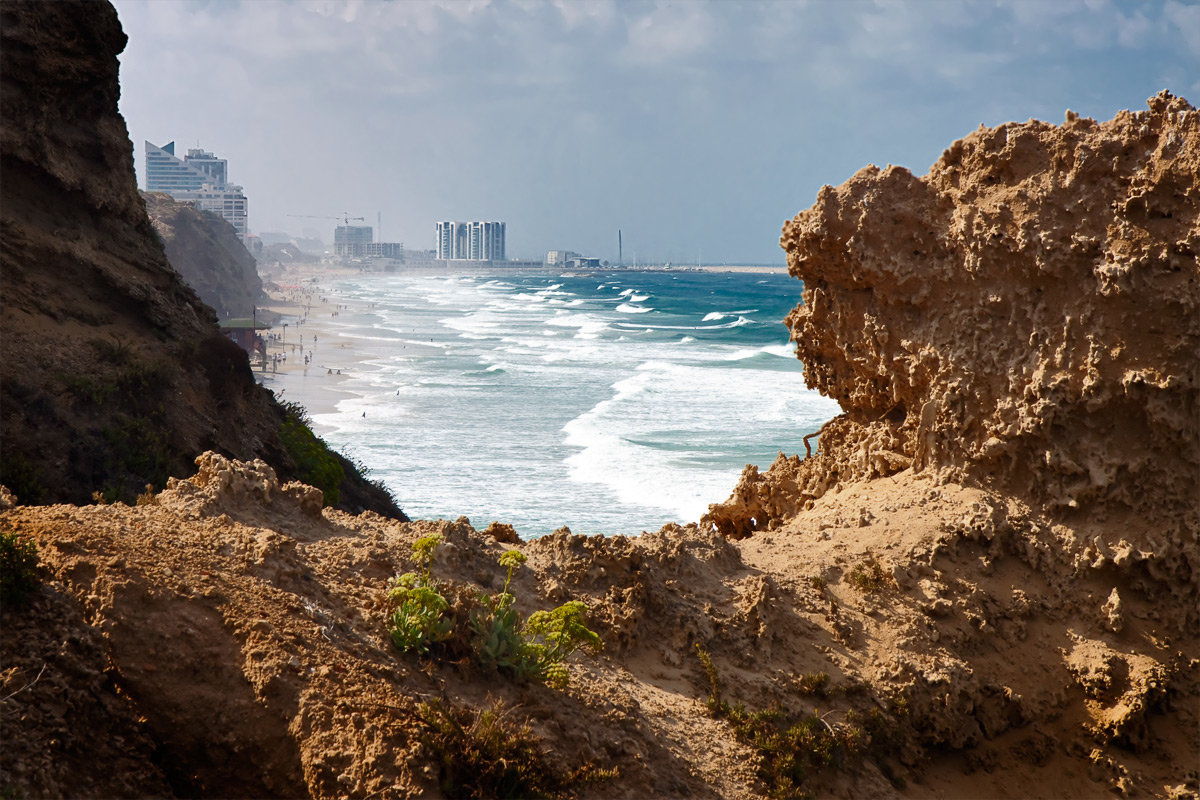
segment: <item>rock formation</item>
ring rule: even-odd
[[[0,218],[0,291],[0,393],[2,400],[0,479],[24,502],[88,502],[94,493],[130,501],[149,484],[161,487],[169,475],[187,472],[196,454],[211,449],[244,459],[263,458],[285,476],[297,477],[303,466],[279,435],[287,415],[270,393],[255,383],[245,354],[218,329],[212,312],[169,264],[137,191],[129,137],[118,110],[118,55],[126,41],[115,12],[107,3],[73,2],[7,2],[3,5],[0,149],[4,179]],[[400,515],[393,501],[340,456],[330,455],[348,477],[340,489],[343,506]]]
[[[255,307],[266,300],[255,259],[244,246],[233,227],[215,214],[201,211],[190,204],[177,202],[170,195],[160,192],[142,193],[150,221],[161,238],[170,264],[196,292],[202,300],[214,309],[220,319],[238,318],[249,319],[253,316]]]
[[[884,476],[909,468],[1012,491],[1055,513],[1126,515],[1140,527],[1178,538],[1200,529],[1200,117],[1188,103],[1165,92],[1149,101],[1149,108],[1100,123],[1069,113],[1063,126],[1034,121],[981,129],[952,145],[922,179],[899,167],[865,167],[839,188],[823,187],[815,205],[786,224],[781,240],[793,275],[804,281],[803,301],[787,319],[810,386],[838,400],[846,414],[824,432],[817,460],[802,469],[798,459],[779,461],[768,476],[746,473],[733,505],[714,509],[711,519],[734,536],[768,526],[840,480]]]

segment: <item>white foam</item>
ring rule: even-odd
[[[623,313],[639,314],[649,312],[655,310],[651,307],[645,306],[636,306],[629,303],[622,303],[616,307],[616,311]]]
[[[726,318],[726,314],[719,312],[711,312],[703,317],[702,322],[718,321]]]
[[[657,361],[644,363],[630,376],[611,385],[613,395],[567,423],[563,429],[566,444],[581,449],[566,459],[570,478],[581,483],[603,485],[622,503],[668,508],[683,521],[696,520],[712,503],[729,495],[741,471],[738,453],[747,448],[759,450],[766,456],[794,434],[797,418],[807,416],[823,421],[836,413],[836,405],[799,385],[793,374],[754,369],[732,382],[725,370]],[[761,403],[761,397],[773,398],[770,403]]]

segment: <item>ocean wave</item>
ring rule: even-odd
[[[702,322],[718,321],[724,319],[729,315],[719,312],[710,312],[703,317]]]
[[[765,430],[775,431],[781,443],[794,433],[795,418],[811,416],[823,420],[833,415],[824,399],[806,390],[791,377],[764,375],[761,381],[731,381],[726,367],[687,365],[665,361],[648,361],[639,365],[634,374],[611,384],[611,396],[564,424],[565,444],[580,450],[565,459],[571,481],[604,486],[623,503],[669,508],[682,521],[696,520],[716,497],[727,496],[745,463],[746,448],[755,449]],[[706,401],[694,408],[678,404],[678,396],[703,397]],[[736,416],[751,425],[745,434],[730,429],[729,420]],[[761,459],[768,460],[774,457],[774,440],[762,448]],[[771,388],[772,403],[762,403],[760,399],[765,384]]]
[[[790,361],[794,359],[795,355],[791,345],[768,345],[763,347],[739,349],[719,360],[726,361],[740,361],[754,359],[768,359],[782,358]]]
[[[622,303],[616,307],[616,311],[629,314],[637,314],[646,313],[654,310],[654,308],[646,306],[636,306],[629,303]]]
[[[755,324],[753,320],[740,316],[738,319],[724,324],[704,326],[704,325],[694,326],[660,325],[614,322],[613,326],[620,329],[629,330],[670,330],[693,331],[710,331],[723,330]]]

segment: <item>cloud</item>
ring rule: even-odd
[[[1200,5],[1192,4],[1185,4],[1176,0],[1169,0],[1164,9],[1164,16],[1168,23],[1175,28],[1176,33],[1180,36],[1188,51],[1194,56],[1200,58]]]
[[[704,52],[710,48],[717,28],[711,13],[712,6],[694,2],[672,2],[666,0],[653,4],[650,11],[633,16],[627,23],[627,41],[622,55],[642,67],[661,66],[675,64]]]
[[[135,139],[196,141],[230,159],[230,171],[250,195],[253,227],[285,229],[288,213],[323,213],[321,206],[380,210],[401,238],[424,244],[435,218],[507,214],[513,246],[607,247],[610,226],[640,224],[683,252],[700,236],[706,256],[776,258],[777,222],[806,205],[822,182],[839,182],[864,163],[903,163],[920,172],[954,139],[977,126],[1037,115],[1059,119],[1065,107],[1101,116],[1140,103],[1168,77],[1184,75],[1200,49],[1200,6],[1170,0],[1123,4],[1102,0],[927,2],[741,2],[581,0],[343,0],[188,2],[181,0],[115,0],[131,43],[122,59],[122,108]]]

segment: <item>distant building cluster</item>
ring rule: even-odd
[[[354,226],[348,224],[336,226],[334,233],[334,255],[347,258],[386,258],[400,260],[404,260],[404,244],[397,242],[375,242],[373,238],[373,228],[369,226]]]
[[[228,183],[227,161],[201,149],[189,149],[183,159],[175,157],[173,140],[161,148],[145,140],[146,190],[169,193],[176,201],[191,203],[202,210],[218,214],[231,224],[244,241],[248,234],[247,200],[241,186]]]
[[[602,261],[598,258],[585,257],[573,251],[550,250],[547,254],[544,262],[546,266],[563,268],[580,269],[599,268]]]
[[[437,259],[446,260],[505,261],[505,223],[492,221],[452,222],[437,222],[436,245]]]

